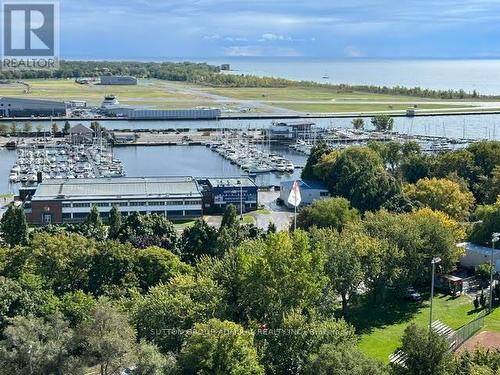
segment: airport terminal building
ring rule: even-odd
[[[83,222],[89,214],[94,205],[98,208],[103,219],[107,218],[113,205],[117,206],[122,215],[126,216],[134,212],[145,214],[157,213],[163,215],[172,220],[192,219],[202,216],[202,193],[196,180],[192,177],[128,177],[124,178],[112,178],[48,180],[39,184],[30,201],[25,202],[25,208],[27,219],[32,224],[40,225]]]
[[[51,117],[49,116],[58,117],[62,117],[66,116],[67,105],[63,102],[44,100],[19,98],[0,97],[0,116],[3,117]]]

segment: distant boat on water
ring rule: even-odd
[[[326,73],[322,76],[323,79],[328,80],[330,79],[328,72],[324,72]]]

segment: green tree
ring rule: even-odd
[[[364,120],[361,118],[356,118],[351,121],[351,122],[354,129],[359,130],[363,130],[364,128]]]
[[[37,136],[40,136],[42,133],[44,129],[42,125],[38,124],[37,124],[35,128],[37,133]]]
[[[16,135],[18,131],[18,126],[16,122],[12,122],[10,126],[10,132],[12,135]]]
[[[71,126],[69,122],[70,121],[66,121],[63,128],[63,134],[68,135],[71,128]]]
[[[308,309],[305,314],[295,309],[284,314],[282,321],[277,325],[267,325],[257,330],[258,346],[264,348],[263,359],[267,372],[274,374],[297,374],[301,373],[311,357],[317,353],[322,345],[332,345],[338,349],[344,346],[351,346],[356,344],[355,329],[344,321],[319,316],[314,309]]]
[[[175,358],[172,354],[163,355],[156,346],[145,341],[140,341],[142,342],[138,345],[136,366],[133,373],[135,375],[173,375],[177,374],[177,363]]]
[[[57,123],[53,123],[51,127],[53,135],[57,135],[55,134],[59,133],[59,127]]]
[[[437,334],[417,327],[414,323],[406,328],[403,336],[401,349],[407,356],[404,368],[396,365],[395,369],[397,374],[408,375],[448,375],[452,364],[452,355],[449,351],[449,346],[446,340],[441,337]]]
[[[322,176],[316,176],[314,170],[314,166],[318,164],[322,156],[330,152],[331,150],[325,142],[320,142],[313,147],[309,156],[306,164],[301,173],[301,178],[305,180],[313,180],[322,179]]]
[[[0,123],[0,136],[4,136],[8,133],[9,129],[8,125],[3,123]]]
[[[100,299],[94,309],[92,310],[90,319],[82,323],[78,330],[80,341],[84,351],[84,356],[89,364],[97,364],[101,375],[110,375],[115,374],[132,363],[135,347],[135,334],[126,317],[115,308],[110,301],[104,299]]]
[[[486,246],[491,246],[492,233],[496,233],[500,232],[500,196],[496,203],[491,205],[482,205],[477,207],[474,213],[474,220],[482,221],[473,225],[470,240],[474,243]]]
[[[87,290],[89,281],[89,273],[92,263],[92,258],[96,250],[96,242],[76,234],[62,234],[50,235],[46,233],[38,233],[34,235],[30,246],[31,252],[25,266],[31,268],[33,272],[43,277],[49,287],[50,287],[59,295],[76,290]]]
[[[359,215],[357,210],[351,208],[348,200],[340,197],[316,200],[312,205],[302,208],[297,216],[297,227],[307,230],[313,226],[320,228],[332,228],[340,231],[349,222],[359,220]]]
[[[467,190],[463,190],[458,183],[445,179],[438,179],[434,178],[430,179],[424,178],[411,185],[405,186],[405,194],[411,199],[419,202],[423,205],[435,210],[439,210],[446,213],[451,217],[457,220],[464,221],[469,217],[471,209],[474,203],[474,196]]]
[[[383,375],[388,374],[387,369],[380,363],[372,359],[367,358],[355,345],[338,345],[326,344],[321,346],[318,352],[311,355],[304,371],[304,375]]]
[[[70,358],[70,349],[73,333],[64,320],[58,315],[54,315],[47,320],[30,316],[26,317],[22,316],[17,316],[11,319],[10,324],[5,330],[3,335],[4,339],[0,344],[0,363],[2,367],[2,373],[9,374],[29,375],[34,374],[65,374],[66,365]]]
[[[348,304],[350,299],[357,291],[365,276],[363,264],[363,254],[369,240],[367,236],[348,230],[338,233],[332,230],[319,230],[312,234],[314,239],[319,246],[324,248],[326,253],[327,259],[325,266],[325,271],[328,277],[330,287],[340,295],[342,302],[342,313],[344,317],[348,315]]]
[[[400,187],[396,180],[385,170],[381,159],[377,153],[370,149],[365,147],[350,147],[345,150],[339,155],[334,164],[327,179],[331,192],[335,195],[339,195],[346,198],[350,201],[352,206],[362,211],[373,210],[377,210],[389,199],[400,192]]]
[[[141,289],[145,291],[154,286],[160,283],[164,283],[169,281],[176,275],[188,274],[192,272],[191,267],[180,260],[178,256],[167,250],[157,247],[149,247],[138,252],[136,259],[137,275]]]
[[[382,132],[392,131],[394,126],[394,119],[388,115],[378,115],[373,117],[372,116],[371,122],[374,127],[377,131],[384,131]]]
[[[138,297],[134,304],[133,313],[133,318],[139,337],[155,343],[162,352],[175,351],[180,350],[184,336],[178,331],[192,329],[194,322],[203,322],[214,317],[221,317],[224,311],[222,300],[224,293],[223,289],[213,280],[207,276],[178,275],[166,283],[152,287],[146,295]]]
[[[182,374],[216,374],[239,375],[264,375],[264,370],[262,366],[259,362],[257,351],[253,344],[254,339],[253,333],[246,331],[236,323],[212,319],[205,323],[199,323],[195,324],[193,332],[186,339],[186,343],[181,352],[179,360]]]
[[[182,259],[192,264],[194,264],[201,257],[205,255],[212,256],[216,256],[220,255],[218,252],[219,247],[217,245],[217,232],[215,228],[211,226],[203,219],[197,219],[193,226],[185,228],[182,234],[181,242],[182,254]]]
[[[26,133],[31,133],[32,131],[32,126],[31,122],[28,121],[23,124],[23,132]]]
[[[118,238],[123,242],[130,242],[135,248],[144,248],[152,246],[158,246],[172,251],[177,252],[177,234],[174,225],[165,216],[158,214],[140,215],[142,214],[134,213],[127,217],[121,227]]]
[[[61,300],[61,304],[60,309],[65,318],[69,322],[71,327],[76,327],[82,323],[83,321],[87,321],[91,317],[91,313],[94,308],[96,304],[94,297],[80,290],[75,291],[64,294]]]
[[[460,224],[449,218],[446,214],[426,208],[411,213],[401,214],[393,214],[383,211],[375,213],[367,213],[362,223],[365,233],[373,237],[385,240],[397,247],[403,254],[400,280],[412,284],[416,282],[425,282],[430,279],[430,269],[432,257],[438,256],[442,258],[441,266],[444,272],[450,272],[463,254],[463,250],[455,245],[462,240],[465,234]]]
[[[113,205],[110,211],[109,216],[109,223],[108,238],[113,239],[117,239],[122,225],[122,216],[117,206]]]
[[[221,228],[234,228],[238,226],[239,226],[238,216],[237,213],[236,208],[234,205],[230,204],[226,207],[223,217],[222,216]]]
[[[300,229],[291,234],[284,232],[269,235],[266,239],[247,241],[227,256],[232,262],[231,270],[235,275],[225,282],[232,282],[235,286],[227,286],[230,290],[235,287],[234,303],[238,310],[236,314],[242,321],[255,320],[264,323],[279,322],[282,318],[284,313],[295,308],[308,308],[322,295],[322,291],[328,281],[323,272],[325,257],[323,249],[312,246],[307,234]]]
[[[116,241],[107,241],[94,243],[96,251],[92,255],[87,273],[88,277],[88,291],[96,295],[101,295],[105,293],[118,296],[123,296],[129,288],[137,287],[139,283],[137,274],[136,255],[137,251],[133,248],[131,244],[122,244]]]
[[[23,208],[10,205],[2,217],[0,221],[0,228],[4,240],[9,246],[13,247],[19,245],[24,245],[28,243],[28,227],[25,214]]]

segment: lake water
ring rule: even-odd
[[[460,137],[478,139],[495,139],[500,140],[500,115],[482,114],[484,115],[465,115],[416,117],[412,118],[404,117],[394,117],[395,130],[404,133],[424,135],[433,135],[451,137]],[[193,121],[129,121],[125,120],[99,121],[102,125],[111,130],[136,129],[175,129],[188,128],[192,129],[211,128],[224,128],[245,129],[249,128],[262,129],[271,126],[274,120],[234,120]],[[321,128],[335,127],[350,127],[352,118],[311,118],[304,121],[311,121]],[[51,125],[50,121],[35,123],[41,125],[49,132]],[[89,127],[91,122],[74,120],[72,124],[81,123]],[[370,129],[370,118],[365,118],[366,127]],[[289,122],[302,121],[301,120],[283,120]],[[59,123],[61,128],[64,123]]]
[[[216,65],[227,63],[231,64],[231,69],[243,73],[265,76],[280,77],[295,80],[305,80],[326,83],[337,83],[360,84],[382,86],[393,86],[418,87],[433,89],[463,89],[469,92],[475,90],[483,94],[500,94],[500,60],[402,60],[396,59],[386,60],[364,59],[323,59],[301,58],[225,57],[227,58],[200,60]],[[321,78],[327,74],[329,79]]]

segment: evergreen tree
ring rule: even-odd
[[[226,207],[222,220],[220,229],[221,228],[233,228],[237,226],[238,225],[236,208],[234,205],[230,204]]]
[[[354,129],[361,130],[364,128],[364,120],[361,118],[356,118],[352,120],[352,124]]]
[[[14,205],[10,205],[6,212],[4,214],[0,222],[0,228],[3,235],[4,240],[9,246],[13,247],[17,245],[25,245],[28,241],[28,227],[24,211],[21,207],[15,207]]]
[[[67,135],[67,133],[68,135],[71,128],[70,122],[66,121],[63,128],[63,134]]]
[[[108,237],[111,239],[116,239],[118,236],[120,229],[122,225],[122,216],[116,205],[113,205],[110,211],[109,222],[109,228]]]

